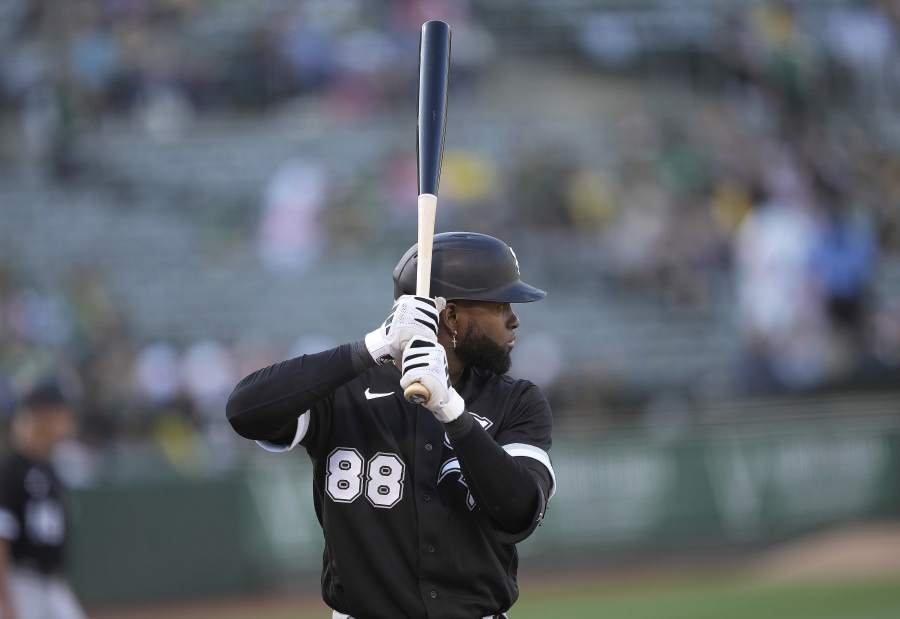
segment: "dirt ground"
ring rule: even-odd
[[[900,523],[884,522],[844,527],[810,536],[771,550],[752,562],[751,575],[763,582],[769,583],[816,582],[840,580],[862,580],[900,574]]]

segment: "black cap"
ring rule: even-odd
[[[511,247],[497,238],[484,234],[468,232],[448,232],[435,235],[433,240],[431,284],[430,297],[440,296],[448,300],[471,300],[516,303],[534,302],[545,297],[545,292],[522,281],[517,258]],[[403,256],[394,269],[393,274],[395,299],[403,294],[415,294],[417,263],[417,245],[413,245]]]
[[[66,393],[59,381],[55,379],[46,379],[32,385],[28,390],[23,393],[19,400],[19,405],[20,409],[27,409],[32,411],[42,409],[62,406],[69,407],[73,405],[73,401]]]

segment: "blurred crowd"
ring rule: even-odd
[[[193,116],[216,110],[264,111],[287,99],[311,93],[328,99],[330,108],[348,118],[363,117],[408,91],[416,62],[419,27],[428,14],[436,12],[453,22],[457,37],[469,42],[454,58],[455,78],[464,80],[469,66],[483,61],[484,49],[490,46],[489,36],[473,26],[467,1],[437,0],[422,3],[400,0],[365,3],[358,0],[307,0],[300,2],[277,0],[211,2],[207,0],[7,0],[0,1],[0,50],[0,105],[18,111],[29,155],[47,163],[54,175],[64,177],[77,171],[76,135],[85,128],[96,127],[112,115],[131,115],[152,134],[161,139],[178,132]]]
[[[0,271],[0,419],[8,420],[17,405],[17,398],[32,385],[49,380],[58,381],[74,400],[81,420],[79,469],[86,478],[99,474],[113,478],[117,472],[93,470],[103,459],[93,460],[113,446],[130,451],[145,450],[147,458],[183,474],[207,472],[229,466],[234,456],[233,441],[223,416],[225,400],[239,379],[250,372],[281,359],[327,348],[338,344],[319,336],[304,335],[288,346],[278,348],[266,342],[246,340],[223,342],[208,339],[183,342],[142,338],[136,333],[123,309],[125,305],[106,287],[97,271],[85,266],[73,270],[62,290],[40,290],[10,271]],[[126,475],[140,472],[119,471]]]
[[[622,89],[627,102],[613,117],[593,118],[586,127],[528,139],[478,147],[449,147],[444,162],[442,205],[455,227],[565,243],[566,255],[584,277],[600,280],[625,294],[641,295],[680,311],[704,311],[725,297],[730,302],[743,357],[735,363],[736,386],[750,393],[801,391],[880,378],[900,365],[900,307],[874,293],[880,266],[900,257],[900,1],[727,3],[698,15],[689,2],[572,14],[557,54],[592,78]],[[454,24],[454,79],[478,92],[507,32],[495,33],[481,17],[482,4],[448,0],[431,2],[203,2],[199,0],[1,0],[0,104],[21,126],[24,154],[59,180],[78,173],[77,135],[110,119],[128,118],[158,139],[175,134],[204,113],[265,115],[285,100],[317,101],[322,119],[365,124],[412,92],[418,30],[423,19],[437,14]],[[7,271],[0,285],[0,390],[8,394],[14,376],[60,357],[84,386],[87,437],[154,435],[178,467],[205,452],[184,447],[191,441],[206,441],[208,458],[216,458],[223,400],[236,379],[270,360],[330,344],[310,337],[285,351],[267,342],[173,342],[134,330],[122,299],[115,299],[96,271],[75,272],[65,289],[43,292],[29,286],[27,274]],[[306,158],[285,160],[248,208],[258,220],[254,237],[262,267],[274,270],[306,269],[330,249],[383,235],[408,217],[416,183],[414,155],[386,147],[353,169],[353,181],[342,180],[339,167]],[[535,88],[535,100],[565,102],[566,93]],[[660,36],[665,27],[685,27],[690,36]],[[535,66],[535,80],[551,77]]]
[[[648,94],[664,91],[655,81],[685,84],[692,94],[687,106],[674,95],[642,106],[613,123],[613,162],[598,166],[561,150],[536,152],[524,159],[514,181],[516,204],[528,223],[545,229],[559,225],[578,234],[595,230],[602,250],[604,268],[616,282],[653,289],[675,304],[702,308],[724,280],[734,289],[735,317],[744,348],[737,381],[749,392],[795,391],[856,382],[889,382],[889,368],[897,367],[900,338],[896,300],[877,298],[874,287],[881,258],[896,260],[900,246],[900,2],[874,0],[823,5],[813,2],[765,2],[725,5],[718,14],[708,8],[671,12],[660,18],[643,9],[601,11],[577,23],[579,47],[589,60],[608,71],[643,76]]]

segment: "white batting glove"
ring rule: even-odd
[[[410,295],[402,295],[396,301],[385,321],[376,329],[365,336],[365,344],[372,357],[379,365],[400,358],[404,349],[413,336],[436,338],[438,331],[439,315],[446,305],[445,299],[441,297],[431,299]]]
[[[458,392],[451,386],[445,348],[432,337],[425,338],[417,336],[411,339],[403,352],[401,385],[403,389],[416,382],[421,383],[430,392],[430,399],[423,405],[432,412],[436,419],[442,423],[447,423],[456,419],[463,413],[465,404]]]

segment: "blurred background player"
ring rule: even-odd
[[[0,618],[5,619],[82,619],[84,615],[65,578],[64,572],[69,520],[66,505],[66,489],[51,462],[58,445],[74,436],[75,420],[72,404],[55,380],[47,380],[31,388],[21,399],[12,422],[10,451],[0,467]]]

